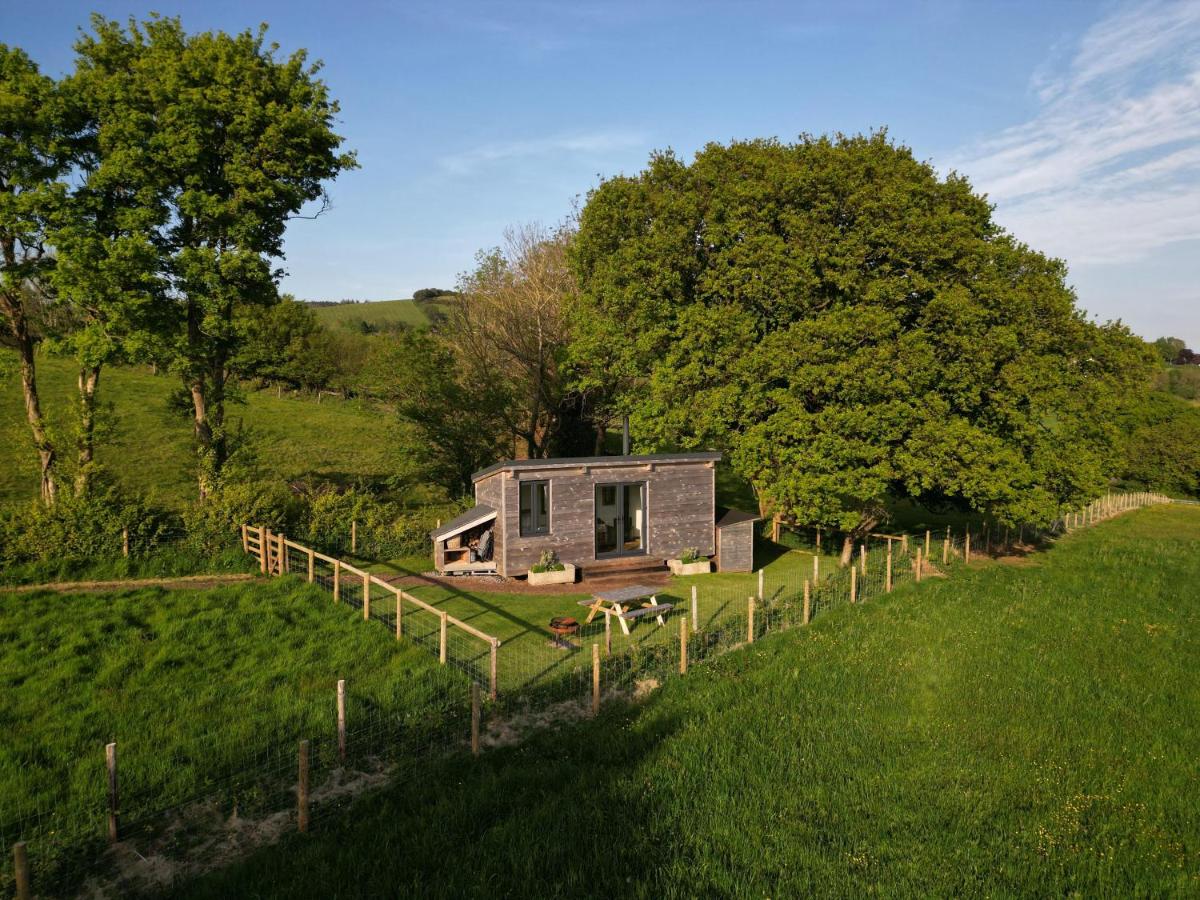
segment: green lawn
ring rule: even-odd
[[[53,860],[104,834],[104,745],[118,742],[123,818],[129,835],[154,825],[152,813],[216,791],[219,807],[246,815],[275,799],[264,794],[273,776],[284,772],[290,787],[297,740],[307,736],[327,748],[335,735],[336,681],[348,682],[348,719],[354,751],[378,753],[390,726],[407,716],[415,717],[404,733],[419,741],[433,740],[447,707],[455,741],[464,739],[467,680],[410,643],[397,643],[385,630],[364,624],[351,608],[333,606],[318,588],[276,579],[205,591],[144,589],[94,595],[0,594],[0,807],[3,846],[25,839],[38,857],[43,886]]]
[[[561,725],[520,746],[446,760],[355,804],[350,812],[174,893],[191,897],[512,896],[1195,896],[1200,890],[1200,646],[1200,508],[1176,506],[1132,513],[1061,539],[1050,551],[1019,563],[985,563],[860,606],[835,608],[808,627],[773,636],[670,681],[641,704],[611,703],[596,722]]]
[[[570,616],[583,623],[588,611],[578,603],[590,596],[583,585],[569,594],[537,595],[457,589],[451,586],[430,585],[406,588],[408,592],[501,641],[498,664],[499,688],[505,694],[533,687],[572,689],[584,668],[590,672],[590,643],[604,641],[604,617],[598,617],[572,640],[575,651],[565,651],[551,645],[547,625],[553,617]],[[730,622],[745,622],[748,597],[757,592],[757,573],[717,573],[673,579],[658,592],[658,602],[674,604],[673,616],[664,629],[650,617],[633,626],[628,637],[613,623],[612,641],[614,657],[678,642],[678,616],[690,615],[692,586],[696,586],[698,622],[702,630],[710,633]],[[800,594],[804,580],[812,576],[812,553],[788,549],[763,541],[756,547],[756,561],[764,569],[764,597],[793,599]],[[487,672],[486,645],[479,641],[461,640],[453,649],[469,660],[473,672]],[[435,641],[438,620],[431,615],[414,612],[405,625],[415,639]],[[367,568],[381,575],[405,571],[397,564],[376,564]],[[824,575],[835,573],[836,558],[822,555],[820,566]]]
[[[422,308],[410,299],[399,299],[318,307],[313,308],[318,319],[329,327],[357,327],[361,321],[374,326],[388,325],[394,323],[401,323],[414,327],[421,327],[430,323]]]
[[[402,427],[390,413],[368,404],[325,397],[323,401],[262,391],[248,394],[245,405],[230,405],[228,417],[248,427],[256,461],[264,476],[276,479],[312,478],[345,483],[359,479],[382,480],[404,468]],[[103,432],[97,448],[97,461],[124,485],[152,495],[167,506],[178,506],[195,497],[194,466],[189,419],[168,410],[168,398],[180,382],[173,376],[155,376],[145,367],[105,368],[99,389],[102,402],[114,408],[103,415]],[[14,377],[0,378],[0,503],[36,498],[38,487],[37,462],[25,417],[19,381]],[[38,375],[44,407],[56,432],[68,438],[75,374],[67,360],[43,356],[38,360]],[[13,359],[11,351],[0,351],[8,361]]]

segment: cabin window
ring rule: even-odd
[[[520,486],[519,509],[519,528],[521,536],[548,534],[550,530],[549,507],[549,481],[521,481]]]

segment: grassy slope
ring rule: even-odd
[[[359,802],[351,814],[189,887],[188,896],[578,896],[1037,895],[1195,894],[1200,888],[1200,813],[1194,801],[1200,786],[1200,614],[1193,587],[1200,579],[1200,509],[1175,507],[1132,514],[1075,535],[1026,565],[985,564],[952,579],[899,590],[884,601],[834,611],[803,630],[778,635],[671,682],[642,706],[609,708],[597,722],[546,733],[529,745],[431,766],[425,776]]]
[[[259,463],[265,472],[284,478],[315,476],[343,481],[386,476],[396,470],[400,427],[389,413],[364,405],[325,397],[323,402],[297,397],[277,398],[273,391],[250,393],[245,406],[230,406],[230,419],[242,420],[251,432]],[[97,460],[130,487],[155,495],[166,504],[179,505],[195,496],[189,421],[168,411],[168,397],[178,384],[176,378],[152,375],[146,368],[106,368],[101,381],[101,401],[114,404],[115,413],[106,415],[107,428],[97,450]],[[37,463],[25,419],[19,382],[14,378],[0,379],[0,503],[32,499],[37,493]],[[73,402],[74,374],[67,360],[41,357],[38,370],[43,403],[54,426],[62,433],[69,427],[69,404]]]
[[[350,685],[350,724],[362,721],[358,711],[377,705],[395,710],[399,694],[418,706],[433,680],[419,677],[438,667],[428,653],[409,644],[398,644],[382,629],[367,626],[348,607],[334,607],[320,590],[275,580],[204,591],[144,589],[98,595],[0,594],[0,734],[0,824],[8,825],[32,806],[55,811],[67,823],[98,821],[103,808],[102,747],[112,739],[120,745],[124,813],[131,818],[194,794],[205,781],[254,765],[277,742],[287,748],[289,765],[297,736],[326,737],[332,733],[336,680],[344,677]]]
[[[415,327],[426,326],[429,321],[422,308],[411,300],[400,299],[351,304],[342,304],[335,306],[313,307],[318,319],[329,327],[337,327],[344,324],[356,326],[363,321],[376,326],[398,322]]]

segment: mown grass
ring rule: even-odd
[[[346,484],[358,480],[382,482],[404,468],[403,427],[390,412],[358,401],[283,395],[268,390],[248,393],[245,403],[229,406],[230,423],[245,425],[255,465],[265,479],[284,480],[308,478]],[[168,401],[180,382],[173,376],[152,374],[146,367],[109,367],[103,372],[99,396],[105,406],[96,460],[118,483],[147,495],[169,507],[178,507],[195,498],[195,463],[189,419],[171,410]],[[38,496],[37,461],[25,419],[20,384],[15,377],[0,379],[0,503],[28,501]],[[38,377],[45,410],[54,432],[69,441],[76,376],[68,360],[42,355],[38,361]],[[11,360],[11,351],[0,351]]]
[[[318,319],[329,327],[343,326],[356,327],[361,321],[373,326],[385,326],[399,323],[413,327],[422,327],[429,324],[429,318],[421,307],[410,299],[399,299],[360,303],[349,303],[332,306],[314,307],[314,311]]]
[[[504,693],[577,677],[580,667],[590,667],[590,644],[604,639],[604,619],[600,615],[589,625],[583,623],[589,611],[579,603],[592,595],[585,583],[560,594],[529,594],[458,589],[451,583],[404,588],[409,593],[502,641],[498,659],[499,687]],[[617,654],[664,645],[678,640],[677,617],[690,615],[692,586],[697,588],[698,619],[706,631],[728,620],[746,617],[748,596],[757,593],[757,573],[715,573],[674,578],[657,590],[657,601],[675,606],[666,627],[658,626],[653,618],[644,618],[632,626],[630,635],[624,635],[614,621],[612,625],[613,653]],[[761,541],[756,548],[756,562],[764,571],[764,595],[795,597],[812,573],[812,554]],[[552,645],[548,624],[553,617],[575,617],[582,627],[580,633],[571,639],[573,650],[567,651]],[[438,625],[434,616],[416,614],[409,617],[407,628],[415,636],[433,639]],[[465,641],[460,644],[464,652],[477,654],[476,667],[486,666],[484,643]],[[836,569],[836,557],[821,556],[821,572],[830,573]],[[402,571],[393,565],[385,564],[367,567],[382,575]]]
[[[515,896],[1182,896],[1200,893],[1200,683],[1194,675],[1200,666],[1200,509],[1173,506],[1133,513],[1063,539],[1053,549],[1020,565],[993,562],[897,591],[884,600],[831,611],[808,627],[776,635],[670,681],[643,704],[611,704],[595,722],[553,729],[518,747],[431,764],[422,776],[360,801],[344,816],[173,893],[188,897]]]
[[[280,765],[289,776],[294,770],[297,739],[329,740],[335,735],[336,681],[348,680],[348,724],[355,730],[382,714],[420,712],[422,727],[434,724],[450,686],[457,706],[466,708],[467,684],[460,676],[437,666],[427,653],[363,623],[352,609],[333,606],[320,590],[289,581],[253,582],[212,590],[142,589],[100,594],[0,593],[0,830],[8,841],[24,839],[39,853],[49,840],[102,837],[105,809],[104,744],[118,742],[123,817],[130,827],[154,813],[242,777],[249,787],[235,799],[247,815],[257,788]]]

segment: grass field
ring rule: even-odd
[[[229,418],[248,427],[258,467],[271,478],[284,479],[311,477],[339,482],[386,478],[403,468],[401,426],[390,413],[367,404],[327,397],[320,404],[314,399],[290,396],[277,397],[274,391],[250,392],[244,405],[230,405]],[[100,388],[102,403],[113,405],[113,411],[103,415],[103,434],[97,448],[97,460],[117,480],[170,506],[179,506],[195,496],[194,461],[189,420],[168,410],[168,399],[179,383],[173,376],[155,376],[145,367],[105,369]],[[37,460],[26,423],[19,381],[14,378],[0,379],[0,503],[30,500],[38,495]],[[39,359],[38,372],[43,405],[56,431],[68,437],[76,376],[67,360],[43,356]]]
[[[500,690],[509,692],[564,679],[568,686],[590,667],[590,643],[604,640],[604,617],[598,617],[589,625],[583,624],[580,633],[571,640],[575,650],[569,653],[550,645],[549,620],[560,616],[574,617],[582,624],[588,611],[578,603],[590,596],[585,586],[565,594],[526,594],[457,589],[451,586],[431,585],[406,588],[409,592],[432,605],[502,641],[498,662]],[[613,624],[613,654],[666,645],[678,639],[677,617],[690,614],[691,590],[695,585],[701,629],[709,631],[725,622],[745,618],[748,597],[757,592],[757,573],[718,573],[670,579],[657,594],[658,602],[673,604],[676,611],[666,627],[659,627],[651,617],[635,625],[627,637]],[[756,562],[764,571],[764,596],[797,595],[812,572],[812,553],[784,549],[763,540],[756,549]],[[415,636],[433,638],[438,624],[432,616],[411,616],[408,626]],[[836,558],[823,556],[820,563],[823,573],[835,571]],[[395,565],[383,564],[368,567],[379,574],[397,571]],[[479,666],[484,666],[484,645],[478,641]]]
[[[420,711],[422,718],[412,732],[434,727],[448,690],[458,709],[466,708],[467,682],[410,643],[397,643],[384,630],[365,626],[351,608],[333,606],[318,589],[288,581],[261,581],[205,591],[146,589],[94,595],[0,594],[0,732],[0,830],[6,843],[25,838],[38,853],[45,850],[48,835],[67,840],[77,835],[104,835],[104,745],[111,740],[119,744],[123,817],[131,830],[150,814],[244,778],[244,786],[234,793],[234,808],[250,814],[258,786],[281,762],[273,755],[283,748],[282,770],[294,773],[296,741],[302,736],[328,741],[335,733],[335,687],[339,677],[348,681],[348,721],[355,731],[384,712]]]
[[[521,746],[451,759],[355,804],[350,813],[174,893],[192,897],[509,896],[1089,896],[1195,896],[1200,890],[1200,691],[1200,603],[1200,508],[1177,506],[1132,513],[1062,539],[1049,552],[1017,562],[992,562],[895,592],[883,601],[833,610],[807,628],[776,635],[669,682],[642,704],[611,704],[595,722],[561,726]]]
[[[419,305],[409,299],[399,299],[318,307],[313,307],[318,319],[328,327],[357,327],[362,321],[375,327],[400,323],[414,327],[422,327],[429,324],[429,319]]]

